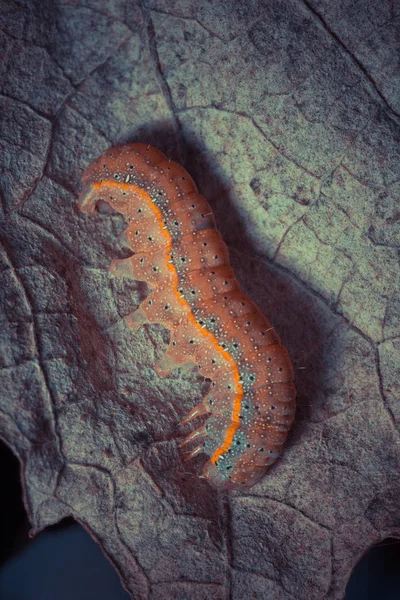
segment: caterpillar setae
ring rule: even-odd
[[[188,455],[189,459],[203,452],[210,456],[203,469],[203,476],[215,486],[226,489],[248,488],[261,479],[267,469],[279,456],[294,418],[296,396],[291,361],[275,330],[253,302],[243,293],[230,265],[228,250],[217,229],[212,209],[186,170],[155,148],[140,142],[109,149],[89,165],[83,175],[79,205],[82,211],[93,212],[98,201],[106,201],[116,211],[126,216],[127,226],[123,233],[123,241],[134,253],[131,257],[111,262],[111,272],[116,276],[128,277],[147,282],[152,291],[136,310],[126,317],[128,326],[135,329],[147,323],[161,323],[171,331],[170,343],[162,359],[156,364],[155,369],[160,376],[166,376],[176,367],[189,363],[197,364],[200,373],[211,380],[210,391],[199,405],[192,409],[181,423],[186,423],[202,415],[208,415],[206,423],[188,435],[180,445],[199,442]]]

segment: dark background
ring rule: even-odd
[[[29,539],[29,526],[23,504],[18,461],[6,445],[0,442],[0,472],[2,493],[0,497],[0,600],[98,600],[129,600],[129,596],[123,588],[116,572],[88,533],[72,519],[63,520],[60,524],[47,529],[34,539]],[[400,541],[389,538],[371,549],[356,566],[348,585],[345,600],[398,600],[400,596]]]

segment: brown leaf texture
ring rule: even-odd
[[[118,571],[127,590],[134,599],[241,599],[313,600],[342,598],[353,567],[370,546],[389,536],[400,536],[399,433],[400,306],[399,247],[399,72],[395,58],[400,11],[390,0],[375,4],[348,0],[201,2],[186,0],[16,2],[5,0],[0,16],[3,53],[1,87],[0,305],[0,436],[20,459],[25,505],[34,533],[71,515],[91,533]],[[158,324],[131,331],[123,320],[149,293],[142,282],[114,279],[109,272],[110,260],[124,256],[116,238],[125,226],[121,216],[101,210],[92,218],[76,210],[80,175],[86,164],[112,144],[148,141],[185,166],[213,207],[240,283],[277,329],[293,360],[298,394],[296,421],[282,456],[261,482],[244,494],[217,492],[199,478],[202,458],[183,464],[177,445],[192,427],[177,424],[205,395],[207,384],[194,369],[180,369],[164,380],[156,376],[153,365],[166,349],[170,334]]]

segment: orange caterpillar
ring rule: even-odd
[[[250,487],[256,483],[279,456],[294,418],[296,393],[293,381],[293,369],[287,352],[270,323],[251,300],[245,296],[230,266],[228,250],[216,228],[212,210],[185,169],[151,146],[137,143],[111,148],[90,164],[82,177],[83,187],[79,201],[80,209],[92,213],[98,200],[104,200],[126,217],[127,227],[123,234],[125,243],[135,252],[130,258],[112,261],[111,272],[115,275],[145,281],[153,291],[127,319],[128,326],[134,329],[146,323],[161,323],[171,331],[171,341],[164,356],[154,368],[160,376],[166,376],[176,367],[192,362],[198,365],[199,372],[212,381],[210,392],[181,422],[186,423],[202,415],[209,414],[205,424],[191,433],[181,445],[201,441],[187,456],[193,457],[202,452],[210,456],[202,475],[217,487],[229,489]]]

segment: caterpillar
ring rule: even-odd
[[[82,190],[78,200],[80,209],[88,213],[94,211],[98,201],[103,200],[126,218],[127,225],[119,241],[133,251],[132,257],[112,260],[110,270],[113,275],[145,281],[152,291],[135,311],[126,317],[127,325],[135,330],[147,323],[161,323],[171,331],[171,339],[165,354],[154,367],[158,375],[165,377],[176,367],[189,363],[196,364],[200,373],[211,381],[210,390],[201,403],[192,409],[181,422],[186,423],[207,414],[206,422],[188,435],[179,446],[198,443],[187,455],[187,460],[203,452],[209,457],[201,474],[213,485],[227,490],[249,488],[261,479],[267,469],[279,456],[294,418],[296,393],[293,378],[293,368],[287,351],[271,324],[255,304],[243,292],[230,265],[228,249],[217,229],[213,211],[186,170],[153,147],[139,142],[110,148],[88,166],[82,177]]]

